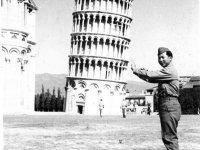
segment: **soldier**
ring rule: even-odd
[[[121,104],[121,106],[123,117],[124,118],[126,118],[126,112],[127,104],[125,100],[124,98]]]
[[[181,107],[178,101],[179,91],[179,79],[177,71],[173,65],[172,62],[173,55],[171,51],[167,48],[161,47],[158,50],[158,60],[159,64],[163,67],[163,69],[155,71],[149,71],[145,69],[140,69],[136,68],[135,62],[132,60],[131,68],[134,74],[138,76],[140,78],[148,82],[153,83],[158,83],[158,92],[159,110],[159,114],[161,126],[162,138],[164,144],[167,149],[168,150],[179,150],[177,133],[178,121],[180,120],[181,114]]]
[[[150,115],[151,113],[151,108],[150,104],[148,104],[147,113],[147,115]]]
[[[102,99],[101,99],[99,103],[99,105],[100,117],[102,117],[102,111],[104,107],[104,105]]]

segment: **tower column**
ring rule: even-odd
[[[89,59],[87,72],[87,77],[90,77],[90,67],[91,63]]]
[[[93,21],[92,28],[92,32],[96,32],[94,31],[95,19],[95,15],[93,15]]]
[[[78,58],[77,65],[77,77],[80,77],[81,75],[80,64],[80,60]]]
[[[99,52],[100,50],[100,45],[99,47],[100,43],[99,45],[100,40],[97,38],[97,43],[95,51],[95,55],[99,55],[101,53]],[[102,55],[100,55],[100,56],[101,56]]]
[[[71,75],[72,71],[72,62],[70,60],[69,65],[69,76],[73,76]]]
[[[114,61],[113,66],[113,70],[112,79],[115,80],[117,79],[115,79],[116,75],[116,63]]]
[[[76,76],[76,60],[74,60],[73,71],[73,76]]]
[[[77,31],[75,32],[80,32],[80,15],[78,15],[77,22]]]
[[[82,27],[81,32],[85,32],[84,28],[84,24],[85,18],[83,14],[82,19]]]
[[[96,51],[94,43],[94,39],[95,38],[91,37],[91,46],[90,55],[95,55],[95,51]]]
[[[131,6],[132,4],[130,2],[129,13],[129,17],[131,17],[132,11],[132,7]]]
[[[111,44],[109,39],[108,44],[108,49],[107,56],[110,57],[111,57],[110,52],[110,46]]]
[[[97,69],[96,64],[97,66],[96,60],[94,61],[93,74],[93,78],[98,78],[96,76],[97,74],[96,73]]]
[[[88,41],[86,37],[85,42],[85,53],[83,54],[88,55],[89,55],[89,49],[88,44],[89,46]]]
[[[120,59],[122,59],[123,58],[124,46],[122,42],[121,46],[120,55]]]
[[[118,80],[118,77],[119,67],[118,68],[119,64],[118,64],[117,63],[116,67],[115,80]]]
[[[117,7],[117,13],[119,13],[120,7],[119,9],[120,4],[120,0],[118,0]]]
[[[77,18],[75,16],[74,23],[75,21],[74,26],[74,32],[77,32]]]
[[[86,77],[86,72],[85,63],[85,59],[83,59],[83,66],[82,73],[82,77]]]
[[[87,23],[86,32],[92,31],[90,29],[89,23],[90,19],[90,18],[89,14],[87,17]]]
[[[79,56],[81,54],[83,54],[82,43],[83,42],[82,37],[80,37],[80,41],[79,54],[78,52]]]

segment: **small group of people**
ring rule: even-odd
[[[121,106],[123,117],[124,118],[126,118],[126,112],[127,104],[125,100],[124,98],[121,104]],[[100,117],[102,117],[102,112],[104,108],[104,104],[101,98],[99,104]]]

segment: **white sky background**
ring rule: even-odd
[[[129,51],[128,60],[132,58],[135,60],[137,67],[147,68],[149,70],[156,70],[161,68],[158,63],[157,58],[157,51],[158,47],[167,47],[172,51],[174,56],[173,63],[176,67],[180,76],[200,75],[200,62],[199,25],[199,0],[134,0],[133,3],[131,31],[130,35],[131,41]],[[39,9],[36,15],[36,39],[38,54],[36,58],[36,74],[43,73],[50,73],[55,74],[68,73],[68,56],[71,42],[72,22],[72,14],[74,10],[74,0],[34,0]],[[128,67],[127,76],[127,80],[132,80],[139,81],[138,77],[131,74],[130,67]]]

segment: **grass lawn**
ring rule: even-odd
[[[166,150],[161,140],[161,132],[159,118],[157,115],[153,115],[149,116],[145,115],[128,115],[126,119],[121,116],[104,116],[101,118],[98,116],[70,115],[60,113],[51,115],[42,113],[43,114],[29,115],[4,115],[3,121],[4,121],[3,127],[4,141],[4,149],[7,150]],[[179,124],[178,130],[180,150],[200,150],[200,115],[183,115]]]

